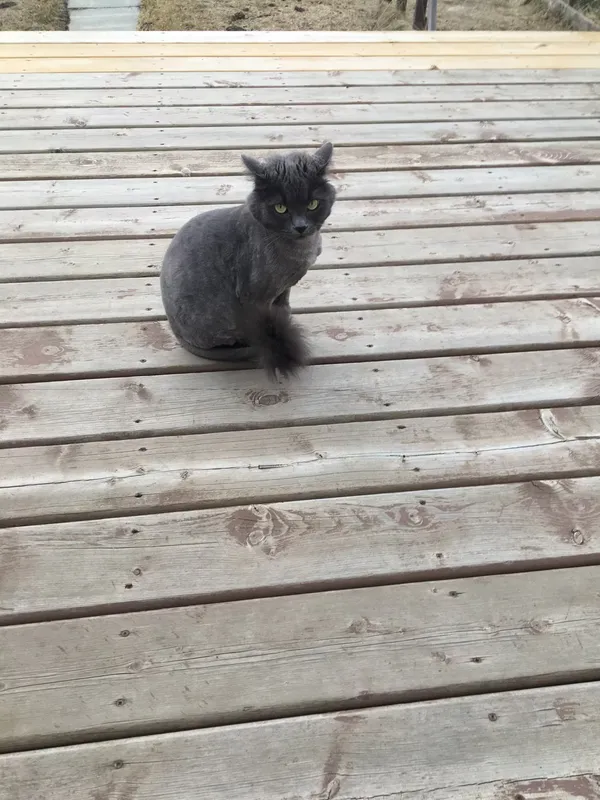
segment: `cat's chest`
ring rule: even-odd
[[[260,257],[253,267],[251,283],[253,294],[273,300],[283,292],[290,288],[303,278],[309,268],[316,260],[320,252],[320,235],[303,240],[276,242],[271,242],[263,250]]]
[[[283,241],[275,244],[267,249],[266,255],[270,270],[289,275],[302,274],[315,262],[320,252],[320,233],[309,238],[290,241]]]

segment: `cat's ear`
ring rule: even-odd
[[[264,162],[251,156],[243,154],[241,158],[246,168],[252,176],[256,179],[265,181],[266,176],[266,166]]]
[[[327,142],[320,146],[313,155],[313,160],[319,172],[321,173],[325,171],[329,165],[333,154],[333,146],[331,142]]]

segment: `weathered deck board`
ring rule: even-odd
[[[565,204],[574,201],[576,191],[600,191],[600,165],[565,165],[498,168],[447,169],[350,173],[332,176],[340,200],[365,200],[386,198],[509,194],[513,192],[527,194],[561,192]],[[60,208],[177,205],[229,203],[243,203],[252,186],[245,176],[207,176],[195,177],[181,176],[177,178],[126,178],[47,181],[34,180],[0,181],[0,209],[32,209],[50,207]],[[437,200],[428,200],[434,214]],[[347,205],[341,205],[341,215],[347,215]],[[367,202],[364,207],[367,217],[371,206]],[[436,220],[428,219],[428,225]]]
[[[405,490],[540,479],[597,476],[600,472],[600,405],[539,410],[281,428],[273,428],[266,437],[263,429],[137,439],[135,447],[127,440],[30,447],[0,450],[0,500],[3,526],[232,505]]]
[[[600,478],[583,478],[314,500],[43,525],[5,529],[0,538],[0,558],[8,566],[1,585],[0,622],[12,621],[131,609],[318,590],[475,574],[580,565],[600,562],[600,540],[597,535],[600,512]]]
[[[193,34],[0,34],[0,234],[0,720],[0,750],[50,748],[0,756],[0,800],[281,800],[282,796],[304,800],[535,800],[600,800],[594,757],[600,686],[597,650],[600,493],[600,147],[600,36],[533,33],[209,33]],[[324,233],[323,257],[292,295],[314,347],[314,364],[293,383],[270,383],[260,371],[197,360],[176,346],[164,318],[156,280],[167,240],[191,216],[216,205],[241,201],[248,188],[240,157],[334,141],[339,200]],[[563,70],[524,70],[541,64],[566,64]],[[502,694],[435,700],[495,690]],[[422,69],[452,63],[468,70]]]
[[[167,106],[140,107],[72,108],[0,109],[0,129],[11,131],[31,129],[38,132],[47,129],[88,129],[126,127],[134,132],[139,128],[222,126],[251,126],[276,125],[280,126],[324,124],[383,124],[393,122],[405,124],[433,121],[445,124],[449,121],[492,120],[586,119],[600,117],[600,99],[588,100],[560,100],[519,102],[423,103],[377,103],[317,105],[191,106],[187,107]]]
[[[131,380],[135,367],[123,378],[0,385],[0,444],[11,445],[75,442],[90,439],[105,439],[261,428],[411,416],[488,411],[500,408],[530,408],[596,401],[598,396],[597,376],[600,369],[600,349],[581,349],[414,360],[408,363],[381,360],[365,363],[335,364],[312,368],[293,390],[271,385],[260,373],[252,370],[174,375],[145,375],[141,380]],[[50,349],[57,340],[50,334],[45,339]],[[75,368],[64,366],[64,374],[78,374]],[[188,369],[202,369],[204,364],[190,363]],[[515,375],[528,375],[527,383],[515,379]],[[490,348],[501,349],[501,345],[490,343]],[[192,360],[182,357],[184,365]],[[384,352],[378,359],[390,357]],[[91,365],[91,373],[100,368]],[[150,369],[160,369],[150,362]]]
[[[339,148],[335,154],[335,170],[342,171],[433,169],[452,167],[497,167],[600,163],[600,144],[594,140],[527,143],[488,142],[477,144],[430,144],[425,146],[405,145],[368,146]],[[244,173],[241,157],[242,151],[260,158],[279,150],[242,150],[129,152],[126,158],[119,152],[55,153],[21,154],[17,162],[11,155],[0,154],[0,180],[141,177],[188,177],[194,175],[239,175]]]
[[[27,800],[38,796],[48,800],[71,800],[76,782],[78,800],[96,800],[99,792],[136,796],[136,800],[170,800],[175,792],[188,800],[246,800],[258,791],[264,800],[280,800],[282,793],[304,798],[332,796],[332,791],[345,800],[356,797],[372,800],[385,796],[397,800],[407,795],[417,800],[494,800],[501,793],[558,796],[563,789],[573,797],[597,799],[596,757],[589,743],[600,738],[600,688],[597,683],[580,684],[469,697],[271,721],[253,725],[229,726],[215,729],[2,756],[0,766],[5,777],[1,800]]]
[[[345,124],[287,125],[283,126],[261,125],[234,127],[221,126],[152,128],[118,128],[86,129],[84,137],[80,128],[18,131],[0,131],[0,153],[68,152],[152,150],[270,148],[309,148],[319,145],[324,141],[334,141],[337,146],[419,144],[458,142],[532,141],[597,139],[600,134],[600,118],[575,118],[569,119],[552,119],[552,126],[544,119],[522,120],[499,120],[490,125],[485,119],[480,121],[381,123],[371,125]]]
[[[0,89],[0,108],[56,108],[161,106],[226,106],[281,105],[367,103],[481,102],[598,99],[600,95],[600,83],[558,84],[536,82],[529,84],[515,84],[419,86],[401,84],[363,87],[344,85],[339,92],[325,94],[321,86],[272,87],[267,91],[262,87],[167,88],[163,89],[122,88],[108,90],[96,89],[47,89],[32,93],[24,91]]]
[[[600,293],[600,255],[587,257],[455,263],[373,267],[351,267],[347,269],[314,269],[293,289],[292,302],[294,312],[305,312],[438,305],[461,303],[594,297]],[[21,282],[3,283],[0,298],[0,327],[21,327],[98,322],[118,322],[162,319],[157,263],[151,270],[140,257],[137,272],[145,277],[91,278],[76,280],[74,275],[86,278],[86,270],[92,269],[83,250],[70,262],[60,256],[39,262],[38,271],[46,270],[46,275],[27,274],[22,261],[14,262],[15,270],[20,272]],[[103,252],[110,256],[108,248],[96,246],[95,252],[99,265],[111,266],[102,259]],[[121,265],[124,274],[136,273],[132,258]],[[30,244],[19,251],[25,257]],[[119,242],[119,252],[128,242]]]
[[[313,348],[313,361],[319,363],[423,357],[559,347],[585,348],[586,359],[593,359],[588,347],[600,345],[600,298],[578,298],[549,301],[473,304],[365,311],[317,312],[304,315],[301,321]],[[235,364],[200,359],[179,346],[166,321],[156,321],[0,329],[0,365],[3,382],[38,378],[144,374],[150,372],[187,372],[224,369],[237,371]],[[162,310],[157,303],[156,310],[160,315]]]
[[[442,695],[537,685],[545,681],[574,682],[596,674],[600,653],[600,617],[596,600],[600,566],[572,569],[379,587],[254,600],[0,628],[0,668],[6,688],[0,696],[0,715],[16,724],[0,730],[0,751],[19,749],[236,723],[254,719],[437,697]]]
[[[12,58],[0,58],[0,71],[7,73],[41,72],[60,73],[138,72],[179,71],[220,73],[254,71],[325,71],[336,70],[345,71],[364,70],[368,71],[407,70],[457,70],[468,69],[503,70],[507,69],[524,70],[598,70],[598,54],[592,50],[583,55],[571,54],[546,55],[538,51],[513,55],[506,54],[503,45],[499,53],[463,55],[425,55],[353,56],[349,55],[319,56],[230,56],[226,57],[210,56],[183,56],[82,57]]]
[[[251,87],[255,88],[316,86],[327,87],[362,86],[402,86],[407,85],[424,86],[479,85],[540,83],[545,84],[583,84],[600,82],[600,67],[589,69],[511,69],[485,70],[476,69],[418,70],[368,70],[360,69],[349,71],[339,69],[295,72],[280,70],[268,72],[259,71],[247,72],[181,72],[177,71],[73,73],[26,72],[0,76],[0,89],[23,90],[82,88],[115,90],[123,88],[215,88]]]
[[[596,221],[600,215],[600,191],[594,191],[504,194],[390,198],[362,200],[339,200],[323,228],[324,232],[357,232],[360,237],[365,230],[382,232],[387,229],[413,229],[403,235],[409,249],[413,238],[419,235],[430,243],[442,238],[452,238],[452,234],[436,232],[436,227],[452,227],[461,235],[460,226],[482,226],[513,223],[525,248],[529,242],[523,231],[535,231],[539,223],[577,221],[585,232],[585,221]],[[140,206],[101,208],[80,208],[52,209],[0,210],[0,237],[5,241],[19,242],[50,239],[103,238],[119,238],[153,236],[171,236],[194,215],[228,204],[201,205]],[[552,254],[554,242],[546,240],[545,245],[536,255]],[[466,228],[469,244],[476,248],[479,237]],[[468,250],[467,258],[488,258],[488,253]],[[567,254],[587,253],[586,243]],[[520,244],[511,237],[511,248],[516,249]],[[417,228],[427,229],[427,235],[418,232]],[[421,260],[422,256],[416,255],[410,261]],[[505,229],[510,236],[513,226]]]
[[[463,59],[468,56],[540,56],[545,59],[554,56],[570,56],[600,55],[600,40],[597,35],[581,32],[578,36],[549,40],[542,33],[524,40],[460,37],[417,40],[403,36],[398,37],[392,32],[370,40],[354,36],[349,42],[332,37],[308,40],[299,35],[282,37],[274,36],[269,41],[231,40],[227,36],[201,41],[143,42],[32,42],[2,42],[2,59],[37,59],[42,72],[47,59],[108,60],[139,58],[142,62],[146,59],[199,58],[276,58],[285,61],[290,58],[338,58],[409,57],[447,56]]]
[[[368,268],[374,266],[387,266],[390,276],[400,275],[403,281],[386,286],[389,294],[400,306],[411,290],[411,281],[429,280],[433,274],[435,290],[423,290],[425,299],[437,298],[452,302],[463,294],[472,299],[488,297],[486,286],[494,292],[492,274],[504,274],[508,289],[500,293],[506,298],[519,295],[518,282],[531,280],[531,290],[549,291],[558,283],[569,293],[595,293],[594,269],[599,263],[600,239],[586,244],[597,228],[593,223],[551,223],[529,227],[503,226],[456,229],[431,229],[428,242],[423,231],[390,230],[336,234],[324,238],[324,249],[316,268],[309,273],[308,285],[316,281],[321,270],[335,268],[342,270],[339,275],[327,274],[322,278],[335,288],[342,277],[350,277],[355,267],[360,267],[377,282],[386,274]],[[110,240],[102,241],[44,242],[43,248],[37,243],[1,243],[0,248],[0,282],[101,278],[115,277],[156,276],[167,245],[162,239]],[[577,252],[576,241],[586,242],[583,252],[598,254],[575,256],[563,255]],[[446,257],[461,261],[461,255],[456,252],[463,240],[462,264],[444,261],[442,249],[447,253]],[[30,319],[27,297],[22,295],[25,323]],[[295,288],[294,297],[308,289],[306,280]],[[552,242],[549,232],[557,239],[556,246],[547,250],[543,245]],[[475,242],[472,253],[464,246],[467,238]],[[402,271],[391,270],[394,263],[403,265]],[[34,286],[22,288],[24,292],[35,292]],[[10,294],[7,288],[4,302],[9,303]],[[55,292],[66,291],[66,287],[54,287]],[[76,281],[72,286],[77,298],[78,285]],[[480,262],[474,259],[486,257],[492,260]],[[585,278],[587,268],[592,270],[591,276]],[[86,313],[78,307],[77,315]]]

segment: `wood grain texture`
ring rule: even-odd
[[[0,628],[0,674],[6,688],[0,696],[0,714],[12,724],[0,731],[0,751],[12,750],[235,723],[251,720],[435,697],[441,695],[536,685],[543,681],[562,682],[586,679],[596,672],[600,653],[600,615],[596,601],[600,566],[573,569],[368,588],[227,603]]]
[[[341,70],[289,72],[221,72],[217,75],[210,72],[156,72],[102,73],[53,73],[28,72],[0,75],[0,89],[72,89],[76,88],[116,90],[123,88],[204,88],[333,86],[337,87],[390,85],[394,86],[413,85],[418,86],[479,84],[483,85],[536,83],[547,84],[583,84],[600,82],[600,68],[584,69],[503,69],[484,71],[469,68],[456,70],[359,70],[347,71]]]
[[[600,191],[580,191],[576,192],[551,192],[481,195],[390,198],[363,200],[341,200],[335,204],[331,215],[323,227],[323,233],[355,232],[359,236],[365,231],[377,231],[383,234],[386,229],[406,229],[404,240],[407,245],[418,232],[414,229],[428,229],[427,237],[421,232],[421,236],[432,243],[439,235],[435,227],[481,226],[514,223],[513,227],[520,231],[519,239],[529,240],[521,232],[536,230],[541,224],[555,221],[554,225],[571,221],[584,225],[588,221],[596,221],[600,215]],[[57,239],[171,237],[194,215],[229,205],[220,204],[117,207],[50,209],[0,210],[0,237],[5,241],[23,242]],[[583,243],[569,254],[585,254],[587,242]],[[539,254],[552,253],[554,242],[550,240]],[[477,258],[478,252],[468,253],[468,257]],[[469,238],[478,243],[478,234]],[[418,256],[410,260],[422,260]]]
[[[175,794],[188,800],[246,800],[258,790],[263,800],[280,800],[283,791],[302,800],[326,798],[377,800],[383,796],[399,800],[408,793],[415,800],[487,800],[526,792],[533,797],[597,799],[596,758],[588,743],[600,738],[600,689],[596,682],[573,686],[562,686],[393,706],[344,713],[326,714],[200,731],[3,756],[0,765],[5,780],[0,791],[1,800],[31,800],[32,796],[53,800],[75,800],[73,785],[77,785],[77,800],[96,800],[99,796],[119,793],[140,800],[170,800]]]
[[[480,121],[381,123],[366,126],[359,124],[274,125],[193,127],[92,129],[69,129],[13,131],[0,131],[0,153],[68,152],[107,151],[205,149],[297,148],[318,146],[324,141],[334,141],[337,146],[460,143],[494,141],[532,141],[597,139],[600,133],[600,118],[565,119],[553,119],[550,127],[545,120],[516,120]]]
[[[600,68],[586,69],[524,69],[517,71],[510,69],[487,70],[461,69],[425,72],[421,70],[323,70],[296,72],[252,72],[246,71],[213,73],[204,71],[177,73],[163,72],[105,73],[15,73],[0,79],[0,88],[20,89],[73,88],[94,88],[113,89],[125,86],[133,88],[175,87],[179,88],[236,86],[247,87],[298,86],[421,85],[489,84],[500,83],[518,84],[535,82],[546,83],[594,83],[600,81]]]
[[[141,381],[132,377],[0,385],[0,442],[4,446],[73,442],[85,440],[196,433],[387,418],[482,411],[504,408],[524,408],[592,402],[598,398],[600,350],[590,348],[582,349],[412,360],[408,363],[388,361],[389,353],[378,354],[378,362],[327,365],[313,368],[294,387],[272,386],[261,372],[251,370],[208,373],[200,376],[191,372],[204,366],[191,363],[188,374],[164,375],[145,375]],[[489,349],[502,349],[490,333]],[[78,374],[74,366],[63,366],[64,374]],[[47,332],[45,342],[55,343],[52,332]],[[90,372],[99,372],[99,365],[91,364]],[[149,369],[160,369],[150,362]]]
[[[43,73],[98,72],[115,73],[171,71],[207,72],[284,71],[328,71],[447,70],[505,70],[509,69],[522,70],[595,70],[599,67],[597,53],[584,54],[544,55],[538,51],[517,55],[487,54],[457,55],[357,56],[340,55],[328,56],[260,56],[136,57],[94,57],[0,58],[0,71],[7,73]],[[280,52],[286,49],[285,45],[280,48]]]
[[[411,36],[396,37],[380,33],[375,37],[365,40],[356,35],[345,41],[330,37],[317,40],[306,40],[299,36],[267,40],[231,40],[226,35],[217,39],[165,42],[76,42],[70,41],[58,43],[2,43],[1,54],[2,59],[39,60],[43,72],[45,61],[63,59],[113,61],[125,59],[222,58],[259,58],[272,59],[305,58],[310,59],[335,57],[356,59],[379,57],[411,58],[438,57],[464,58],[468,56],[493,58],[514,56],[550,58],[568,56],[600,56],[600,39],[584,35],[546,41],[543,33],[525,40],[489,37],[483,38],[415,39]]]
[[[589,118],[600,118],[600,99],[594,100],[564,100],[517,102],[445,102],[407,103],[401,102],[300,105],[176,106],[73,108],[0,109],[0,129],[11,131],[56,129],[141,128],[224,126],[275,126],[337,124],[367,124],[402,123],[462,121],[523,120]]]
[[[443,487],[541,479],[597,476],[600,472],[600,406],[588,406],[511,412],[309,426],[271,429],[267,438],[263,430],[252,430],[137,439],[137,448],[128,440],[0,449],[0,490],[1,526],[117,516],[233,505]]]
[[[543,193],[566,192],[566,203],[574,200],[575,191],[600,191],[600,165],[565,165],[558,166],[417,170],[331,174],[340,200],[364,200],[411,197],[454,196],[521,193]],[[92,208],[233,203],[243,203],[253,186],[246,176],[181,176],[176,178],[127,178],[48,181],[0,181],[0,209],[32,209],[49,207],[64,208],[88,207]],[[430,200],[434,216],[441,200]],[[370,204],[364,204],[365,216],[369,216]],[[342,206],[342,215],[347,216],[346,206]],[[436,222],[435,217],[427,222]]]
[[[336,150],[334,167],[337,172],[381,170],[437,169],[447,167],[490,167],[600,163],[600,142],[580,141],[517,143],[489,142],[477,144],[459,144],[345,147]],[[91,152],[79,154],[59,153],[48,154],[44,153],[21,154],[17,161],[10,155],[0,154],[0,173],[2,180],[141,177],[188,177],[196,175],[243,175],[242,150],[223,150],[191,151],[128,152],[126,157],[117,152]],[[244,151],[260,158],[280,150],[255,150]]]
[[[74,614],[84,614],[249,597],[456,576],[599,563],[600,478],[582,478],[325,499],[32,526],[5,529],[0,538],[0,560],[5,566],[0,583],[0,622],[17,622]]]
[[[593,359],[588,347],[600,345],[600,298],[578,298],[546,301],[459,305],[363,311],[319,312],[303,315],[300,321],[313,350],[312,363],[359,361],[405,358],[559,347],[586,348],[585,358]],[[185,350],[177,343],[166,321],[159,321],[0,329],[0,365],[3,382],[72,377],[145,374],[156,372],[194,372],[235,370],[238,365],[201,359]]]
[[[600,85],[596,83],[558,84],[537,82],[529,84],[514,84],[419,86],[401,84],[365,87],[344,85],[337,91],[324,93],[323,87],[313,86],[232,87],[190,88],[117,88],[112,90],[94,89],[49,89],[33,92],[15,89],[0,89],[0,108],[25,109],[95,107],[180,106],[297,105],[307,104],[386,103],[495,102],[499,101],[596,100],[600,97]]]
[[[420,306],[489,301],[600,296],[600,256],[569,258],[434,264],[338,269],[313,268],[294,289],[292,297],[293,311],[298,312]],[[137,321],[163,318],[159,303],[158,264],[149,269],[140,253],[129,253],[129,259],[119,265],[123,274],[137,272],[145,277],[93,278],[78,280],[74,276],[87,277],[86,271],[94,268],[86,258],[88,251],[76,252],[76,260],[70,264],[59,255],[40,262],[38,270],[47,269],[46,276],[57,280],[28,280],[20,261],[13,266],[23,282],[3,283],[0,298],[0,327],[21,327],[103,321]],[[108,248],[95,246],[98,263],[107,264],[101,258]],[[24,245],[21,252],[25,255],[30,245]],[[30,269],[35,269],[35,263],[27,262]]]

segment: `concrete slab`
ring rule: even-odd
[[[114,8],[120,8],[139,7],[139,0],[70,0],[69,4],[69,9],[72,11],[86,9],[95,9],[100,10]]]
[[[138,6],[117,8],[105,8],[69,9],[70,19],[69,30],[73,31],[96,30],[124,31],[129,30],[137,30]]]

